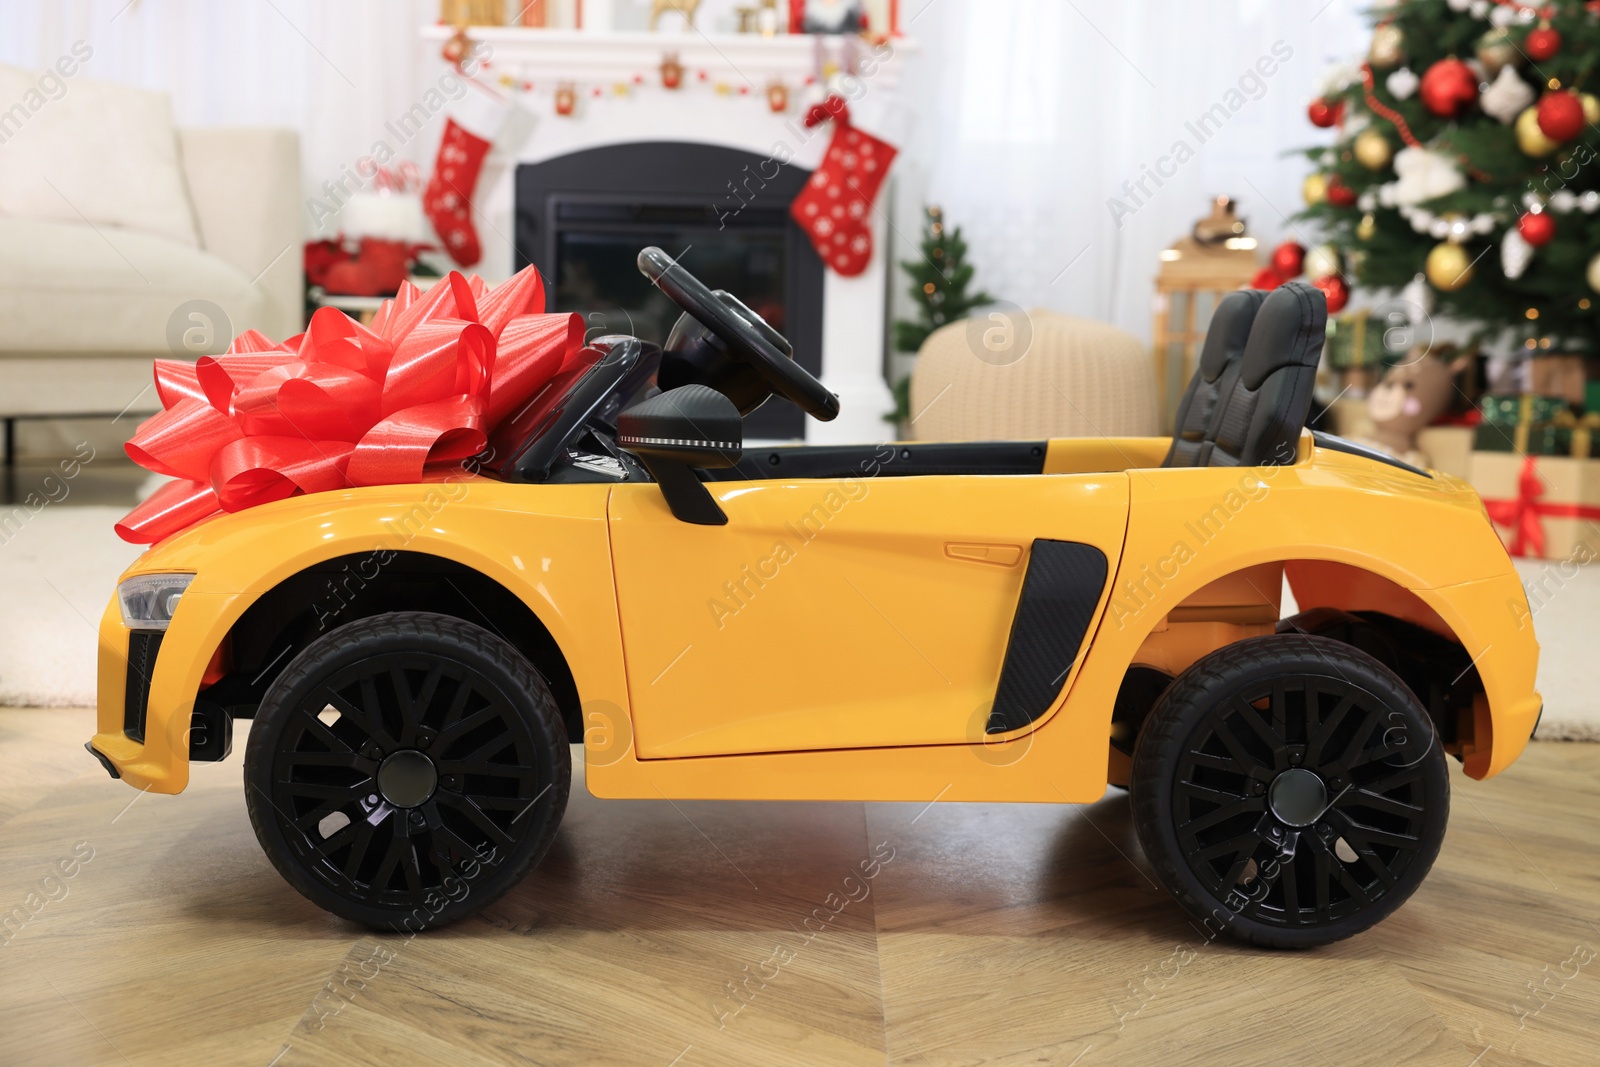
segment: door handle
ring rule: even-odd
[[[1017,565],[1022,558],[1023,550],[1019,544],[946,542],[944,546],[945,555],[950,559],[1009,567]]]

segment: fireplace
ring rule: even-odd
[[[811,172],[735,148],[690,142],[634,142],[587,149],[516,167],[514,199],[516,267],[537,263],[547,279],[553,308],[581,313],[589,324],[589,336],[621,331],[661,344],[680,311],[636,270],[635,256],[647,244],[660,246],[713,289],[727,289],[759,313],[792,342],[796,360],[816,375],[822,372],[824,265],[786,209]],[[745,433],[751,439],[792,439],[805,437],[805,416],[794,404],[775,396],[747,419]]]

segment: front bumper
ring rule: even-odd
[[[109,602],[99,627],[97,730],[86,747],[116,777],[141,790],[175,794],[187,787],[192,746],[207,742],[194,736],[196,702],[205,670],[233,622],[235,595],[186,591],[165,635],[147,631],[131,631],[124,625],[115,596]]]

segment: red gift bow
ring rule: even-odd
[[[164,410],[143,424],[126,448],[130,457],[151,471],[176,478],[134,509],[114,529],[126,542],[152,544],[203,519],[294,495],[348,487],[420,481],[427,466],[457,463],[483,451],[489,431],[550,379],[582,344],[583,328],[579,315],[544,314],[543,280],[532,265],[491,291],[479,277],[453,273],[425,293],[407,281],[365,328],[334,307],[320,308],[304,333],[277,345],[253,329],[239,335],[225,354],[196,361],[157,360],[154,379]]]
[[[1572,518],[1589,521],[1600,521],[1600,505],[1541,503],[1537,499],[1545,493],[1534,456],[1526,456],[1518,477],[1517,495],[1515,499],[1484,499],[1484,505],[1492,521],[1498,525],[1512,528],[1512,539],[1507,549],[1512,556],[1544,558],[1545,540],[1543,518]]]

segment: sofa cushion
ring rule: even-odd
[[[204,325],[178,310],[189,301],[206,300],[220,307],[230,322],[217,325],[217,348],[246,328],[270,325],[266,297],[245,272],[200,249],[150,235],[112,228],[0,216],[0,360],[8,353],[84,352],[94,354],[199,355],[206,349],[169,342],[169,323],[175,323],[179,339],[186,328]]]
[[[154,234],[190,247],[199,245],[193,213],[181,166],[169,99],[166,94],[79,77],[62,80],[53,72],[38,73],[0,64],[0,171],[0,215],[88,223]]]

